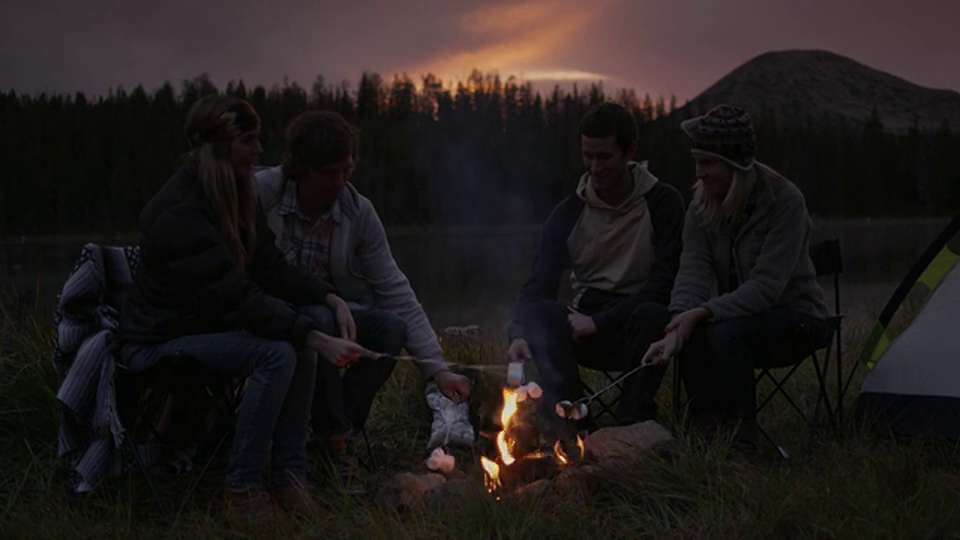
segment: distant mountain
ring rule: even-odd
[[[678,111],[683,118],[699,114],[720,103],[737,104],[755,116],[764,110],[772,112],[780,125],[809,120],[818,121],[828,120],[861,125],[876,109],[884,126],[888,131],[902,133],[915,126],[921,129],[938,129],[945,119],[954,131],[960,128],[960,92],[923,87],[834,53],[817,50],[791,50],[765,53],[750,60],[727,75],[692,100]]]

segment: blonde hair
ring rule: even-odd
[[[231,143],[241,135],[259,127],[259,118],[250,104],[241,99],[219,95],[207,95],[193,105],[187,115],[186,132],[191,149],[189,155],[197,165],[200,181],[205,194],[210,202],[219,221],[222,238],[239,266],[244,269],[252,258],[256,241],[256,227],[257,193],[252,178],[237,180],[230,161]]]
[[[742,217],[750,199],[751,194],[759,181],[774,184],[785,182],[788,180],[774,169],[755,160],[753,164],[748,170],[733,168],[733,176],[731,185],[724,197],[711,196],[705,193],[702,184],[699,180],[694,184],[692,206],[702,219],[705,226],[709,228],[718,228],[724,226],[737,224]]]

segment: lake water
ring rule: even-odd
[[[498,330],[503,328],[517,290],[529,274],[538,240],[537,227],[506,228],[452,231],[390,231],[390,242],[397,261],[406,273],[435,326],[478,324]],[[844,306],[877,311],[916,258],[946,223],[946,219],[888,221],[868,220],[816,220],[814,240],[837,238],[841,240],[845,269],[842,285]],[[0,241],[0,284],[22,309],[38,308],[45,312],[51,311],[60,287],[70,271],[85,241],[124,245],[135,240],[135,236],[104,238],[85,238],[58,239],[42,238],[17,238]]]

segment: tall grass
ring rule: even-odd
[[[411,365],[400,364],[375,405],[368,431],[381,468],[367,475],[368,496],[349,497],[322,483],[315,492],[323,511],[304,520],[283,516],[272,524],[237,524],[219,514],[223,462],[208,473],[194,497],[178,512],[186,482],[193,476],[158,480],[158,487],[171,517],[160,519],[142,479],[136,473],[103,481],[94,493],[82,498],[71,494],[55,452],[59,409],[54,397],[57,384],[50,357],[52,330],[45,315],[17,315],[0,308],[0,332],[4,335],[0,352],[0,538],[184,537],[189,538],[355,537],[368,538],[493,538],[792,537],[843,538],[873,537],[940,538],[960,535],[960,449],[951,442],[917,440],[903,441],[867,434],[849,422],[835,430],[823,429],[809,460],[802,456],[807,442],[802,422],[777,400],[760,420],[795,457],[783,462],[767,447],[756,463],[737,458],[726,439],[708,443],[677,428],[678,443],[673,454],[643,454],[634,468],[598,469],[591,481],[596,488],[579,496],[529,496],[495,501],[481,490],[474,452],[459,451],[460,463],[475,482],[464,489],[430,501],[423,509],[398,513],[381,509],[371,501],[378,485],[397,472],[417,469],[425,458],[431,420],[418,374]],[[499,335],[478,341],[448,339],[445,346],[450,360],[465,364],[501,363],[503,346]],[[847,365],[851,364],[869,331],[870,317],[860,312],[848,313],[845,329]],[[471,411],[480,420],[501,381],[477,376]],[[816,395],[813,373],[806,369],[789,388],[809,405]],[[671,382],[665,381],[660,398],[668,411]],[[861,368],[851,388],[859,388],[864,373]],[[668,412],[663,422],[674,424]]]

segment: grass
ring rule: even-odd
[[[142,479],[134,473],[103,481],[94,493],[82,498],[71,494],[55,452],[59,413],[55,397],[57,381],[50,358],[51,329],[46,316],[0,310],[0,489],[0,537],[89,538],[113,537],[238,538],[306,537],[365,538],[538,538],[748,537],[831,538],[890,537],[922,538],[960,536],[960,449],[953,442],[897,439],[871,435],[849,422],[835,431],[824,429],[809,459],[802,459],[805,440],[801,421],[779,400],[760,419],[796,458],[780,461],[770,449],[753,465],[731,455],[728,440],[707,444],[679,429],[677,450],[669,456],[643,455],[635,468],[597,471],[591,482],[599,488],[581,496],[516,497],[497,502],[481,491],[475,455],[463,450],[458,461],[475,482],[470,489],[443,497],[421,510],[398,513],[383,510],[372,502],[376,486],[397,472],[417,470],[425,456],[430,420],[418,374],[411,366],[401,363],[376,402],[369,428],[381,469],[369,474],[369,496],[351,499],[327,484],[318,487],[317,498],[324,511],[307,519],[284,517],[266,526],[237,525],[219,513],[223,464],[219,461],[181,512],[160,519]],[[469,364],[499,363],[504,356],[501,336],[489,336],[480,341],[448,339],[443,343],[450,361]],[[847,365],[858,355],[876,305],[850,311],[845,328]],[[478,418],[487,413],[500,381],[477,377],[472,409]],[[158,481],[166,508],[177,510],[189,476]],[[806,369],[790,388],[810,403],[815,395],[812,371]],[[671,382],[666,380],[660,398],[669,404]],[[863,369],[854,378],[853,390],[860,387]]]

